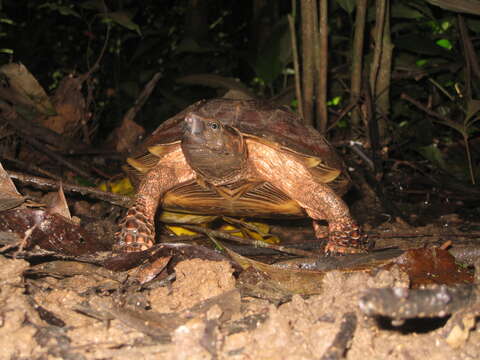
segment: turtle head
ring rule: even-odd
[[[240,172],[243,168],[247,156],[243,136],[237,129],[223,123],[219,120],[210,118],[206,118],[190,112],[185,118],[184,133],[182,140],[182,149],[189,164],[196,172],[205,177],[207,181],[220,182],[224,179]]]

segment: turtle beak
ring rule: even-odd
[[[186,128],[186,132],[194,136],[198,136],[198,135],[202,134],[205,129],[205,127],[203,122],[199,117],[190,114],[186,116],[185,120]]]

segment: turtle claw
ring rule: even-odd
[[[329,239],[325,247],[325,256],[366,253],[371,246],[365,234],[364,235],[358,225],[350,218],[346,218],[329,224]]]
[[[133,242],[129,243],[125,242],[119,242],[114,246],[114,250],[117,252],[125,253],[136,252],[147,250],[153,245],[147,245],[146,243],[142,242]]]
[[[368,251],[365,249],[353,247],[349,247],[335,244],[328,242],[325,247],[324,251],[324,255],[328,257],[331,256],[338,256],[352,254],[366,253]]]
[[[150,221],[142,215],[134,210],[130,210],[120,224],[121,230],[116,234],[117,242],[113,249],[120,252],[133,252],[146,250],[153,246],[155,236],[154,227]]]

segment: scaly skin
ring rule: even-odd
[[[324,227],[321,227],[315,220],[313,223],[315,234],[318,239],[328,237],[328,241],[324,249],[325,255],[336,255],[351,254],[365,252],[371,247],[365,235],[361,231],[358,225],[350,218],[347,217],[343,219],[336,219],[336,221],[330,222],[328,231],[325,231]]]
[[[350,215],[348,207],[338,195],[326,184],[316,182],[304,164],[295,159],[295,155],[277,150],[253,140],[247,140],[248,152],[249,156],[244,175],[246,179],[270,182],[300,204],[314,221],[314,230],[318,238],[323,238],[326,234],[315,221],[325,219],[328,223],[328,241],[325,248],[325,255],[356,253],[365,251],[368,247],[367,239],[361,232],[359,227]],[[180,148],[167,155],[144,178],[139,188],[135,203],[120,224],[121,230],[118,235],[117,250],[128,252],[143,250],[147,249],[153,245],[155,236],[154,225],[155,214],[165,192],[177,185],[195,178],[196,174],[188,164]]]
[[[195,178],[195,174],[186,161],[179,144],[178,148],[163,157],[157,165],[145,176],[140,184],[134,204],[129,210],[124,218],[120,223],[120,230],[117,236],[117,243],[114,249],[121,252],[129,252],[145,250],[149,248],[154,244],[155,238],[155,228],[154,224],[155,216],[158,207],[162,201],[162,196],[169,190],[180,183],[189,181]]]
[[[268,146],[251,140],[247,140],[249,156],[249,162],[259,177],[271,183],[300,204],[314,221],[315,234],[318,238],[322,238],[326,235],[317,224],[315,220],[326,220],[328,224],[328,241],[325,248],[325,255],[365,252],[369,246],[366,236],[362,234],[359,227],[350,215],[348,207],[338,195],[326,184],[316,182],[306,167],[291,154],[279,151]]]

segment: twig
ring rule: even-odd
[[[328,132],[337,125],[339,121],[355,107],[358,105],[358,102],[355,102],[348,104],[340,113],[333,123],[327,128],[326,132]]]
[[[160,80],[161,74],[162,73],[158,72],[153,75],[152,79],[148,82],[136,100],[133,107],[130,108],[124,117],[123,121],[128,120],[134,121],[133,120],[138,112],[143,106],[148,99],[159,80]]]
[[[114,133],[117,140],[116,150],[120,152],[125,152],[130,151],[132,146],[135,139],[127,133],[127,136],[122,136],[133,126],[137,127],[143,132],[144,130],[137,124],[134,121],[135,116],[145,103],[151,94],[161,76],[161,73],[156,73],[152,78],[145,86],[141,93],[136,100],[134,104],[127,112],[124,116],[122,120],[121,125],[115,129]]]
[[[220,231],[209,229],[204,228],[199,226],[191,225],[183,225],[181,226],[196,232],[202,233],[208,236],[222,238],[230,241],[272,249],[282,252],[295,255],[301,256],[314,257],[318,257],[318,253],[297,249],[295,249],[279,245],[270,244],[252,239],[239,237]]]
[[[45,127],[35,124],[24,119],[15,111],[13,107],[0,100],[0,116],[21,135],[26,139],[34,137],[41,140],[41,141],[61,149],[62,151],[77,150],[85,148],[85,144],[76,144],[68,140],[64,137]]]
[[[3,159],[14,164],[18,167],[24,170],[35,172],[56,180],[60,181],[61,177],[50,172],[31,163],[26,163],[22,161],[6,156],[2,156],[2,160]]]
[[[480,67],[478,62],[479,60],[474,47],[471,39],[468,33],[468,28],[465,22],[464,16],[461,14],[457,14],[457,19],[458,27],[460,31],[460,35],[462,42],[467,67],[471,68],[471,71],[467,71],[470,73],[473,73],[477,79],[480,79]],[[466,82],[471,89],[471,84],[473,79],[466,75]],[[471,91],[466,94],[469,98],[472,96]]]
[[[381,183],[372,175],[367,171],[365,171],[362,167],[358,165],[351,161],[351,166],[353,166],[356,172],[365,179],[365,182],[375,195],[376,196],[387,213],[391,214],[396,217],[401,218],[404,222],[409,223],[410,219],[404,215],[402,211],[398,208],[385,191]]]
[[[465,344],[469,337],[469,333],[476,328],[477,320],[480,313],[480,308],[479,304],[475,304],[477,305],[458,311],[452,315],[442,330],[441,333],[445,340],[450,346],[454,348],[458,348]]]
[[[351,149],[371,168],[373,171],[375,168],[374,163],[363,150],[359,145],[359,144],[353,141],[351,141],[350,144]]]
[[[451,120],[447,118],[428,108],[419,102],[415,100],[408,95],[404,93],[401,94],[401,99],[407,100],[409,102],[415,106],[429,115],[443,121],[450,122],[451,122]]]
[[[317,80],[316,95],[316,124],[319,131],[323,133],[326,131],[328,123],[327,91],[328,69],[328,5],[329,1],[320,1],[318,5],[318,22],[316,17],[314,17],[314,27],[317,31],[314,36],[315,60],[316,76]]]
[[[480,233],[475,233],[453,234],[418,234],[398,233],[394,234],[390,233],[391,234],[384,234],[372,232],[368,232],[368,236],[370,237],[387,238],[412,238],[435,237],[459,237],[476,238],[480,238]]]
[[[68,168],[74,172],[90,181],[90,182],[95,183],[96,179],[92,177],[89,173],[63,158],[63,157],[50,150],[45,146],[33,138],[28,137],[24,137],[24,140],[38,150],[46,154],[47,156],[61,164],[65,165]]]
[[[359,302],[360,309],[368,316],[385,316],[396,319],[407,319],[421,317],[434,317],[445,316],[468,306],[478,301],[479,291],[478,285],[461,285],[454,287],[448,287],[443,285],[435,289],[420,289],[412,290],[404,288],[369,289]]]
[[[228,247],[231,250],[243,256],[269,256],[278,254],[277,250],[255,246],[241,245],[229,244]],[[308,251],[309,250],[321,250],[322,244],[319,240],[314,242],[305,243],[297,244],[289,244],[289,248],[300,249]],[[316,256],[318,257],[318,253]]]
[[[352,63],[351,80],[350,103],[353,104],[357,104],[359,100],[362,86],[363,60],[365,27],[366,23],[367,4],[367,0],[357,0],[355,22],[354,38],[352,49]],[[358,126],[360,121],[359,110],[357,110],[352,113],[351,119],[354,126]],[[332,127],[333,123],[329,128],[330,129]]]
[[[386,0],[379,0],[376,4],[376,12],[375,19],[376,17],[375,36],[375,45],[372,63],[371,62],[370,79],[370,84],[371,92],[373,95],[377,94],[377,88],[378,76],[380,71],[381,63],[381,59],[383,48],[383,41],[384,31],[386,19]]]
[[[325,352],[321,358],[321,360],[332,360],[343,359],[348,348],[350,347],[353,336],[357,326],[357,317],[354,312],[350,312],[343,315],[340,326],[340,329],[334,338],[333,342]]]
[[[301,51],[302,67],[303,104],[304,122],[314,127],[314,86],[315,74],[314,59],[315,55],[314,46],[314,42],[318,40],[314,38],[315,30],[314,22],[316,18],[316,1],[310,0],[302,0],[300,3],[302,42],[301,40],[302,47]]]
[[[295,14],[288,14],[288,19],[290,30],[292,53],[295,75],[294,73],[295,84],[295,88],[297,100],[299,114],[302,119],[304,118],[303,109],[303,104],[301,84],[301,77],[299,64],[298,59],[298,53],[295,28],[294,19]],[[295,0],[292,1],[292,6],[296,4]]]
[[[11,249],[16,248],[17,248],[17,251],[13,254],[13,258],[17,258],[17,254],[18,254],[23,251],[28,239],[36,228],[38,224],[34,224],[33,226],[26,230],[23,238],[18,240],[19,241],[11,242],[6,244],[0,248],[0,253],[3,253]]]
[[[76,193],[96,199],[101,200],[123,207],[128,208],[131,204],[132,200],[130,197],[123,195],[119,195],[103,191],[93,188],[69,184],[62,182],[63,190],[70,193]],[[23,184],[43,190],[57,190],[60,186],[60,182],[56,181],[24,174],[12,171],[6,171],[12,179],[19,181]]]
[[[13,256],[18,259],[22,259],[43,258],[47,257],[50,259],[65,260],[69,260],[94,264],[97,265],[102,265],[106,258],[111,258],[111,253],[107,252],[100,254],[89,255],[83,256],[67,255],[56,252],[57,251],[47,250],[36,247],[27,250],[23,250],[18,248],[22,240],[18,234],[10,232],[0,232],[0,245],[2,245],[3,256],[11,257]],[[14,249],[18,249],[13,252],[9,251]]]
[[[234,289],[216,296],[206,299],[190,308],[176,313],[159,313],[153,310],[147,310],[125,306],[121,307],[111,302],[107,301],[101,299],[95,303],[97,310],[88,305],[87,306],[79,305],[74,306],[73,310],[101,320],[111,320],[116,319],[128,326],[137,330],[151,337],[157,341],[166,343],[170,341],[172,332],[177,328],[185,323],[190,319],[205,314],[214,306],[218,306],[222,312],[222,321],[229,319],[240,310],[240,295],[237,289]]]
[[[105,40],[101,51],[96,61],[92,67],[84,74],[78,77],[79,83],[81,84],[89,78],[94,72],[100,68],[100,63],[107,49],[108,42],[110,34],[111,25],[109,24],[108,23],[105,36]],[[107,10],[105,6],[105,15],[107,11]],[[87,109],[88,107],[88,102],[87,104]],[[105,5],[104,1],[103,4]]]

